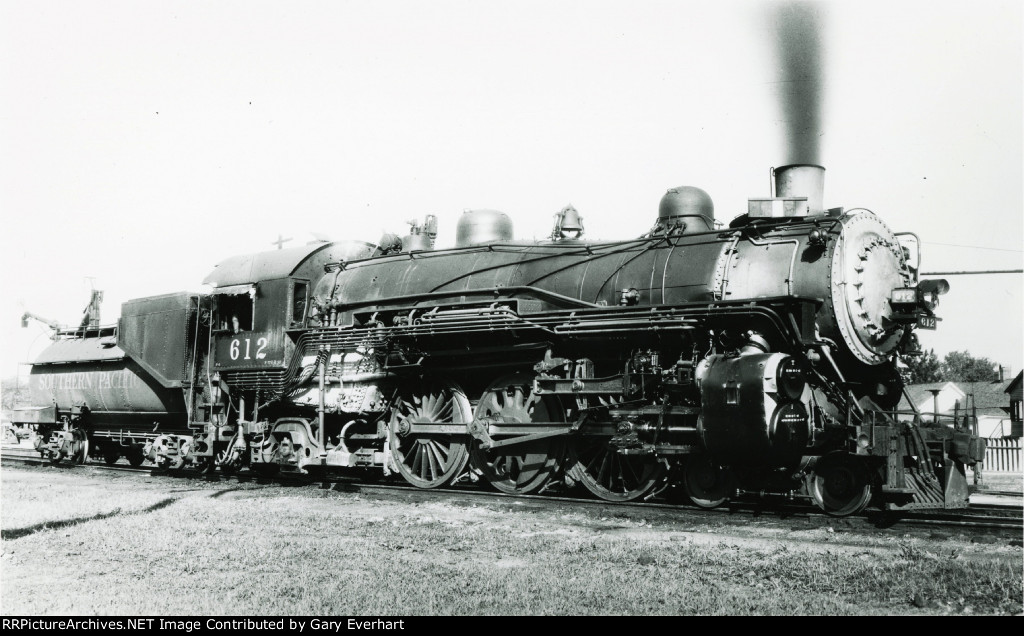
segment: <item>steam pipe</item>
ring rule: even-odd
[[[318,438],[321,472],[324,487],[327,488],[326,465],[327,456],[325,442],[325,389],[327,365],[329,361],[329,357],[330,345],[326,345],[320,348],[325,360],[320,364],[319,383],[318,418],[319,422],[318,433]]]

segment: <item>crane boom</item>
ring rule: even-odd
[[[28,311],[27,311],[22,314],[21,321],[22,328],[27,328],[30,319],[40,322],[54,331],[57,332],[63,329],[62,325],[58,321],[51,320]]]

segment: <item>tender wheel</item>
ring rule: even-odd
[[[862,467],[844,456],[826,456],[820,460],[813,473],[808,476],[807,483],[808,489],[816,505],[826,513],[833,516],[848,516],[862,511],[870,502],[872,494],[871,484]]]
[[[548,482],[564,451],[564,441],[557,438],[547,438],[495,449],[481,449],[479,441],[473,440],[470,452],[471,465],[498,491],[513,494],[525,494],[537,491]],[[517,374],[496,381],[483,394],[474,414],[476,419],[493,418],[508,424],[518,423],[564,421],[563,410],[556,400],[548,398],[543,399],[532,392],[533,375]]]
[[[403,391],[393,408],[388,429],[389,443],[394,464],[403,477],[410,483],[421,488],[434,488],[448,484],[464,469],[469,457],[465,435],[447,433],[413,432],[412,427],[418,425],[445,425],[456,424],[464,426],[471,420],[470,404],[462,391],[453,385],[437,383],[424,383],[414,389]]]
[[[664,466],[649,455],[631,455],[618,453],[616,448],[609,445],[608,438],[596,436],[583,436],[570,441],[568,448],[568,456],[570,476],[599,498],[610,501],[622,502],[635,500],[650,492],[666,472]]]
[[[184,459],[179,456],[174,456],[170,457],[166,456],[159,456],[156,461],[156,468],[162,471],[176,471],[182,468],[184,464]]]
[[[145,460],[145,456],[140,445],[131,445],[126,450],[125,455],[127,460],[132,467],[140,467]]]
[[[699,507],[706,508],[714,508],[720,506],[730,498],[733,489],[728,471],[713,464],[706,455],[696,455],[689,458],[685,463],[683,477],[685,491],[690,500]]]
[[[121,451],[117,448],[108,446],[103,453],[103,458],[106,465],[110,466],[115,465],[121,456]]]

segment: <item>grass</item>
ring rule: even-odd
[[[182,480],[133,483],[141,478],[115,480],[75,473],[67,490],[46,485],[52,469],[5,469],[1,470],[3,527],[11,535],[6,512],[75,492],[74,504],[53,504],[65,517],[103,508],[93,497],[117,506],[121,512],[56,528],[35,525],[32,531],[4,541],[0,567],[4,588],[2,614],[244,614],[248,615],[623,614],[993,614],[1022,612],[1021,548],[897,537],[866,538],[843,532],[758,534],[749,527],[715,529],[715,534],[682,530],[672,523],[601,517],[577,511],[521,511],[512,506],[462,507],[448,503],[414,503],[365,499],[350,493],[276,487],[220,493],[225,484],[182,492]],[[152,509],[151,499],[174,501]]]
[[[166,493],[166,485],[147,488],[144,483],[137,490],[113,489],[103,482],[84,481],[72,471],[55,468],[48,470],[47,479],[26,488],[18,488],[9,482],[5,484],[11,489],[2,499],[3,505],[0,526],[6,539],[11,533],[20,533],[29,528],[42,525],[57,526],[68,525],[125,513],[141,511],[176,497]],[[11,469],[4,467],[4,476]]]
[[[982,484],[977,487],[977,492],[982,493],[986,491],[997,491],[1020,492],[1024,491],[1024,476],[1020,473],[994,472],[984,472],[983,477]],[[972,474],[968,472],[968,482],[972,484]]]

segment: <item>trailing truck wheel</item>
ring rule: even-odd
[[[62,451],[54,451],[49,451],[47,456],[49,460],[52,465],[58,465],[63,460],[65,456]]]
[[[463,430],[472,417],[471,407],[464,393],[451,383],[424,382],[401,393],[393,408],[388,428],[389,442],[394,463],[401,475],[411,484],[420,488],[434,488],[446,485],[462,472],[468,462],[467,435],[450,432],[417,432],[416,427],[445,426],[459,425]]]
[[[226,476],[234,475],[239,466],[239,463],[232,460],[230,448],[229,449],[222,451],[217,455],[216,464],[219,468],[220,472]]]
[[[855,514],[863,510],[870,502],[872,494],[871,484],[863,468],[843,454],[823,457],[807,479],[807,487],[816,505],[828,515],[840,517]]]

